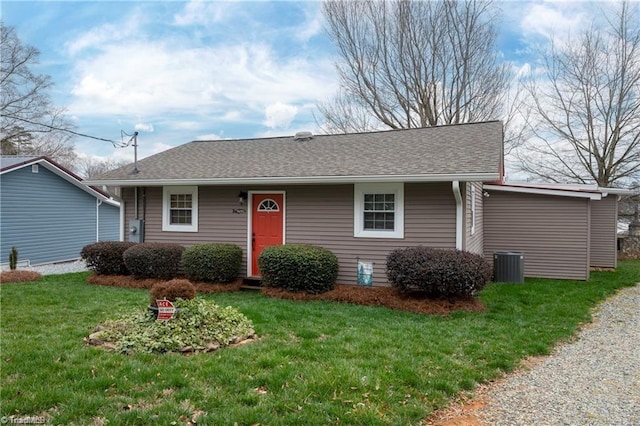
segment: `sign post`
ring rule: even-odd
[[[157,305],[158,307],[158,311],[157,320],[161,320],[166,321],[171,319],[174,317],[176,309],[171,301],[164,299],[160,300],[156,300]]]

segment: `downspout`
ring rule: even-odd
[[[462,250],[463,232],[463,207],[459,181],[452,181],[452,187],[454,196],[456,204],[456,250]]]
[[[99,207],[101,206],[102,202],[103,201],[96,198],[96,242],[99,242],[100,240],[99,225]]]
[[[119,217],[119,223],[120,221],[119,228],[119,240],[121,241],[125,241],[125,232],[124,228],[125,222],[125,202],[123,197],[122,196],[120,202]]]

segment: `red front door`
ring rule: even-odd
[[[252,257],[251,276],[260,276],[257,260],[262,251],[265,247],[283,244],[283,202],[284,198],[283,194],[253,194],[252,205]]]

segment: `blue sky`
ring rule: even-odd
[[[40,63],[32,70],[51,76],[55,86],[50,93],[56,105],[65,106],[78,132],[110,139],[119,139],[121,130],[139,133],[139,156],[143,157],[195,139],[244,138],[291,134],[303,130],[318,131],[314,116],[316,102],[332,98],[337,89],[333,47],[323,32],[319,1],[224,1],[21,1],[1,0],[0,11],[4,25],[14,26],[21,41],[41,50]],[[550,36],[579,30],[593,18],[595,2],[504,1],[495,4],[502,12],[499,47],[506,60],[510,61],[515,69],[525,68],[530,60],[527,51],[529,46]],[[83,156],[132,160],[132,149],[116,149],[107,142],[75,138],[76,150]]]

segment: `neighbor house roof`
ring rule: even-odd
[[[126,166],[91,180],[91,184],[123,186],[189,184],[294,183],[388,181],[497,181],[501,174],[503,134],[501,121],[412,129],[336,135],[316,135],[309,139],[299,140],[293,137],[283,137],[237,140],[194,141],[143,159],[137,162],[138,173],[133,174],[133,165]]]
[[[631,190],[620,188],[600,187],[594,184],[566,184],[544,183],[527,183],[505,182],[496,182],[491,184],[487,184],[482,187],[486,190],[490,190],[506,192],[560,196],[578,198],[586,198],[598,200],[609,195],[629,195],[633,193]]]
[[[90,186],[83,182],[82,178],[56,162],[44,156],[19,156],[9,155],[7,156],[0,156],[0,174],[8,173],[25,167],[29,167],[36,164],[45,168],[58,176],[71,183],[82,190],[99,199],[115,206],[119,206],[120,204],[103,191],[97,188]]]

